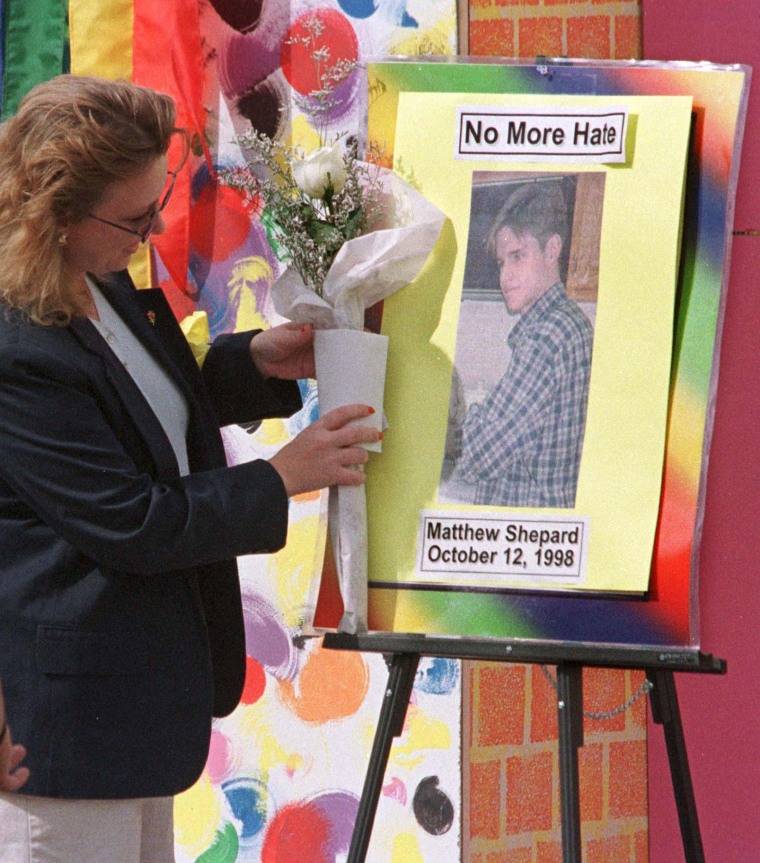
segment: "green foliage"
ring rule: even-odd
[[[379,169],[374,165],[358,159],[355,144],[348,145],[342,156],[347,180],[338,191],[329,179],[320,198],[311,197],[298,186],[293,173],[293,165],[307,157],[300,148],[286,146],[258,132],[253,131],[239,138],[248,155],[246,167],[224,170],[221,175],[224,182],[247,195],[258,212],[270,242],[278,258],[296,270],[307,286],[321,296],[325,278],[335,257],[345,242],[372,230],[381,215]]]

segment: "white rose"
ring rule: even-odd
[[[311,198],[318,199],[323,197],[329,185],[332,185],[333,192],[337,194],[342,190],[347,178],[345,165],[339,143],[335,144],[332,148],[322,147],[315,150],[303,159],[294,161],[292,166],[293,176],[298,187]]]

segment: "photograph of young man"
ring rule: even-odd
[[[561,187],[553,183],[534,181],[518,185],[509,195],[493,223],[485,244],[498,265],[500,289],[508,314],[519,317],[506,340],[512,353],[505,373],[482,402],[470,406],[459,434],[458,474],[464,481],[475,485],[474,503],[483,505],[570,508],[574,507],[586,417],[593,337],[593,325],[576,302],[568,298],[560,273],[561,252],[569,234],[568,210]]]

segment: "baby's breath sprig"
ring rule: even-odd
[[[312,112],[317,118],[317,130],[320,146],[327,146],[327,131],[330,119],[336,109],[342,102],[337,93],[339,87],[357,69],[357,62],[346,59],[337,60],[331,63],[331,53],[328,46],[319,44],[320,38],[324,31],[324,22],[316,15],[311,15],[303,21],[304,35],[291,37],[285,44],[302,46],[308,51],[313,64],[318,87],[309,92]]]
[[[225,169],[220,173],[223,182],[249,196],[278,258],[298,272],[306,286],[322,297],[324,283],[332,263],[345,242],[375,229],[382,215],[379,165],[359,159],[356,139],[344,142],[340,136],[328,143],[327,132],[331,114],[340,103],[335,90],[356,70],[356,63],[346,60],[330,63],[330,50],[318,44],[325,24],[315,14],[304,21],[304,35],[293,37],[290,42],[307,48],[315,65],[318,87],[308,95],[318,121],[319,147],[307,155],[302,148],[286,145],[254,129],[237,139],[246,153],[246,167]]]

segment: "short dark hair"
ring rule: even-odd
[[[496,216],[486,240],[486,247],[491,254],[495,254],[495,246],[498,233],[505,228],[510,228],[517,237],[527,234],[534,236],[543,248],[550,237],[557,234],[565,244],[568,231],[568,209],[563,191],[559,183],[548,181],[531,181],[522,183],[512,190]]]

